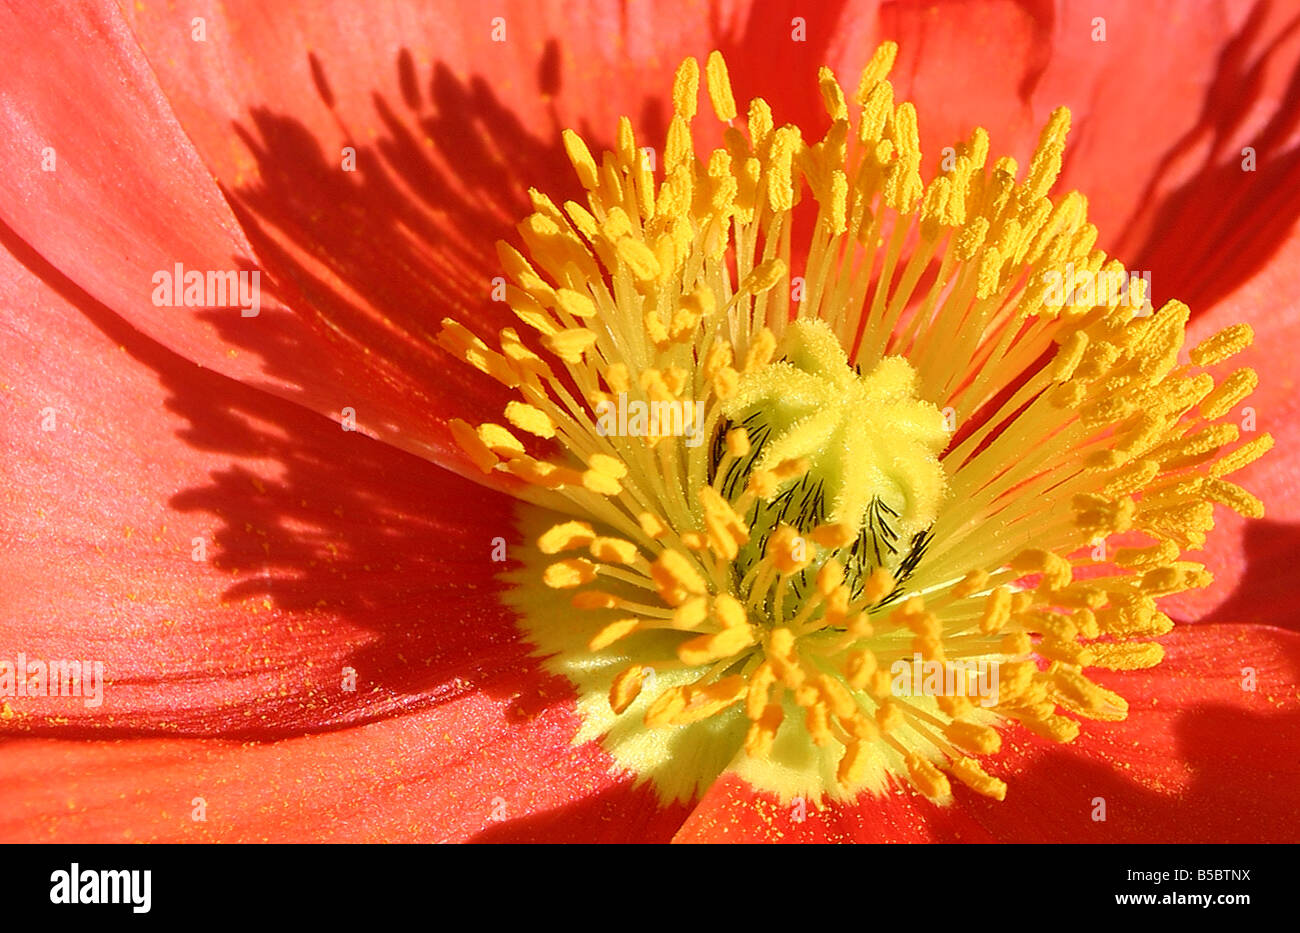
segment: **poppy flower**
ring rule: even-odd
[[[1295,546],[1292,448],[1297,119],[1297,23],[1269,3],[1187,15],[1120,4],[1098,12],[1033,4],[636,6],[506,4],[498,17],[445,8],[284,7],[234,3],[171,11],[103,5],[9,15],[2,161],[9,520],[1,659],[80,660],[85,688],[102,661],[102,698],[51,696],[28,676],[4,701],[0,836],[12,840],[1254,840],[1294,837],[1297,644],[1284,567]],[[961,660],[998,665],[998,696],[896,688],[895,661],[948,672]],[[677,413],[673,426],[637,427],[635,403]]]

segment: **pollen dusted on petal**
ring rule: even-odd
[[[1246,438],[1228,417],[1256,386],[1253,371],[1208,372],[1250,344],[1250,328],[1234,325],[1183,353],[1187,308],[1175,301],[1152,313],[1142,283],[1099,249],[1080,193],[1050,194],[1062,164],[1070,113],[1052,113],[1025,172],[1009,157],[992,160],[983,128],[927,166],[919,149],[918,112],[886,80],[897,49],[881,45],[849,98],[828,68],[816,76],[831,123],[824,137],[807,141],[798,127],[777,125],[762,98],[739,107],[721,54],[678,68],[661,171],[645,158],[626,117],[617,126],[615,151],[596,156],[573,130],[562,141],[587,197],[560,205],[532,190],[533,213],[517,226],[522,248],[499,244],[509,306],[525,327],[500,331],[498,351],[458,322],[446,320],[438,343],[514,393],[497,424],[451,423],[452,436],[481,471],[502,477],[521,500],[560,515],[536,541],[538,591],[520,590],[521,624],[542,654],[565,661],[610,749],[625,767],[670,760],[647,775],[679,797],[699,794],[733,758],[748,780],[783,795],[847,797],[902,782],[941,802],[959,785],[1001,801],[1008,785],[989,771],[1006,729],[1023,728],[1054,741],[1071,742],[1084,719],[1122,720],[1128,704],[1089,678],[1088,669],[1128,671],[1160,663],[1159,637],[1173,627],[1157,600],[1210,582],[1209,571],[1183,554],[1204,547],[1217,504],[1256,517],[1264,507],[1227,477],[1269,450],[1268,435]],[[697,153],[693,123],[709,110],[722,124],[722,148]],[[553,624],[532,618],[543,590],[572,604]],[[936,689],[899,688],[901,669],[933,671]],[[1060,289],[1065,275],[1118,284],[1115,288]],[[696,767],[684,783],[667,774]]]

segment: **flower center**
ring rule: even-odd
[[[827,68],[818,77],[832,128],[813,144],[756,98],[740,120],[722,56],[712,53],[703,74],[723,144],[704,157],[694,153],[700,70],[692,58],[677,71],[661,178],[625,119],[599,164],[578,135],[566,130],[564,144],[587,194],[585,206],[532,193],[535,212],[518,226],[526,252],[501,244],[508,303],[527,330],[502,329],[497,351],[459,322],[445,320],[439,344],[515,392],[500,423],[451,422],[452,435],[489,479],[519,498],[524,547],[507,598],[547,667],[574,683],[582,726],[574,741],[600,740],[619,766],[653,782],[665,800],[697,797],[726,769],[785,799],[883,793],[900,780],[937,801],[950,798],[951,779],[1000,800],[1008,788],[984,767],[1006,729],[1023,728],[1054,741],[1072,741],[1082,719],[1124,719],[1126,701],[1090,679],[1089,669],[1130,670],[1160,663],[1159,637],[1173,626],[1156,599],[1209,581],[1209,573],[1181,555],[1203,546],[1216,503],[1258,517],[1261,503],[1225,477],[1270,449],[1267,434],[1244,442],[1227,416],[1255,387],[1250,369],[1217,378],[1207,371],[1250,343],[1250,329],[1238,324],[1180,355],[1188,309],[1175,301],[1151,314],[1143,282],[1099,250],[1080,194],[1048,195],[1060,169],[1069,113],[1052,114],[1022,181],[1013,158],[989,166],[985,131],[949,149],[929,183],[922,180],[915,110],[885,80],[896,50],[887,42],[867,65],[851,104]]]
[[[885,569],[901,584],[921,557],[946,481],[938,456],[949,440],[940,410],[916,398],[916,374],[903,357],[888,357],[864,377],[853,371],[837,338],[823,320],[796,320],[786,331],[781,360],[741,377],[736,394],[721,407],[731,441],[720,433],[710,477],[714,488],[734,506],[740,505],[753,474],[783,475],[783,464],[807,464],[800,477],[786,479],[750,506],[745,516],[750,535],[733,564],[741,585],[763,556],[774,532],[786,525],[801,539],[827,523],[845,527],[851,540],[844,547],[827,549],[790,583],[798,600],[791,608],[802,607],[813,574],[829,560],[838,560],[853,597],[858,597],[873,570]],[[779,619],[769,601],[754,607]]]

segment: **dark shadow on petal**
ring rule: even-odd
[[[453,316],[492,342],[501,327],[519,327],[496,287],[502,272],[495,245],[498,240],[519,240],[513,226],[531,212],[528,186],[549,192],[558,204],[581,195],[561,142],[558,123],[543,141],[529,133],[480,76],[462,80],[440,63],[423,75],[405,49],[395,63],[401,99],[372,98],[382,131],[377,135],[354,133],[336,116],[350,143],[342,152],[326,152],[305,126],[290,116],[256,109],[234,129],[253,154],[258,168],[250,182],[225,191],[276,288],[270,297],[293,308],[331,345],[330,359],[315,361],[318,381],[340,386],[340,406],[361,372],[369,385],[380,387],[374,402],[388,409],[358,414],[441,435],[450,400],[464,400],[455,415],[477,421],[497,419],[505,399],[500,387],[442,350],[434,341],[444,318]],[[304,361],[299,346],[270,340],[258,329],[224,315],[213,319],[225,341],[262,358],[267,374],[300,379]],[[539,63],[538,82],[542,90],[560,88],[559,58],[552,40]],[[332,107],[328,64],[312,58],[311,67],[320,100]]]
[[[1154,202],[1165,178],[1191,158],[1202,160],[1190,178],[1159,198],[1159,208],[1145,222],[1141,243],[1128,239],[1122,255],[1130,269],[1150,272],[1155,304],[1176,298],[1187,303],[1195,315],[1211,307],[1245,283],[1269,262],[1300,217],[1300,143],[1295,134],[1300,125],[1300,60],[1291,63],[1290,79],[1269,122],[1253,137],[1242,136],[1241,125],[1258,102],[1265,69],[1273,65],[1300,28],[1300,15],[1271,37],[1263,34],[1271,3],[1260,0],[1238,33],[1225,46],[1197,123],[1168,149],[1138,204]],[[1245,170],[1245,147],[1253,149],[1254,170]]]
[[[669,842],[691,809],[679,803],[663,808],[648,786],[633,787],[629,776],[623,784],[592,794],[585,794],[563,806],[513,817],[507,811],[499,822],[489,822],[484,829],[469,839],[471,843],[503,843],[510,844],[557,843],[594,844],[625,843],[652,844]]]
[[[1260,624],[1300,631],[1300,607],[1296,601],[1296,569],[1300,564],[1300,525],[1263,519],[1248,522],[1245,527],[1242,547],[1246,557],[1246,572],[1229,598],[1198,623]]]

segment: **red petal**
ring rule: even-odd
[[[571,710],[530,693],[518,700],[500,684],[429,710],[337,731],[266,743],[192,739],[137,739],[95,743],[33,739],[0,741],[0,841],[15,842],[225,841],[230,842],[455,842],[460,841],[571,842],[667,841],[686,815],[681,807],[660,808],[649,789],[632,787],[631,778],[610,776],[610,759],[594,745],[569,746],[576,724]],[[206,822],[192,819],[199,802],[206,808]]]
[[[511,618],[495,597],[492,538],[511,535],[511,504],[429,464],[182,360],[128,327],[46,266],[63,295],[39,282],[7,253],[0,253],[0,298],[11,312],[0,324],[10,388],[0,399],[11,440],[4,484],[6,612],[0,618],[0,640],[7,657],[101,659],[109,682],[102,708],[89,708],[77,700],[15,699],[9,728],[41,733],[77,729],[266,735],[312,729],[430,703],[441,694],[473,685],[472,672],[513,669],[524,661]],[[357,670],[358,691],[341,692],[344,666]]]
[[[0,109],[0,210],[11,228],[77,285],[150,336],[189,359],[340,419],[344,407],[355,409],[358,429],[481,478],[446,434],[449,411],[485,410],[493,392],[466,367],[449,367],[442,351],[429,352],[430,334],[440,316],[427,281],[419,300],[408,304],[423,316],[420,331],[393,345],[369,339],[386,324],[370,319],[355,332],[341,334],[307,307],[300,294],[314,283],[289,277],[282,266],[254,253],[222,194],[179,124],[132,34],[114,8],[77,5],[41,12],[20,4],[0,39],[0,52],[15,63],[9,79],[11,99],[24,101],[23,108]],[[263,276],[260,314],[245,318],[240,307],[154,307],[154,273],[174,271],[178,263],[183,271],[256,270]],[[46,146],[54,153],[56,171],[41,171]],[[407,367],[416,340],[424,370]],[[326,190],[314,205],[329,204]],[[230,126],[222,120],[220,133],[229,136]],[[285,310],[286,301],[304,313]]]

